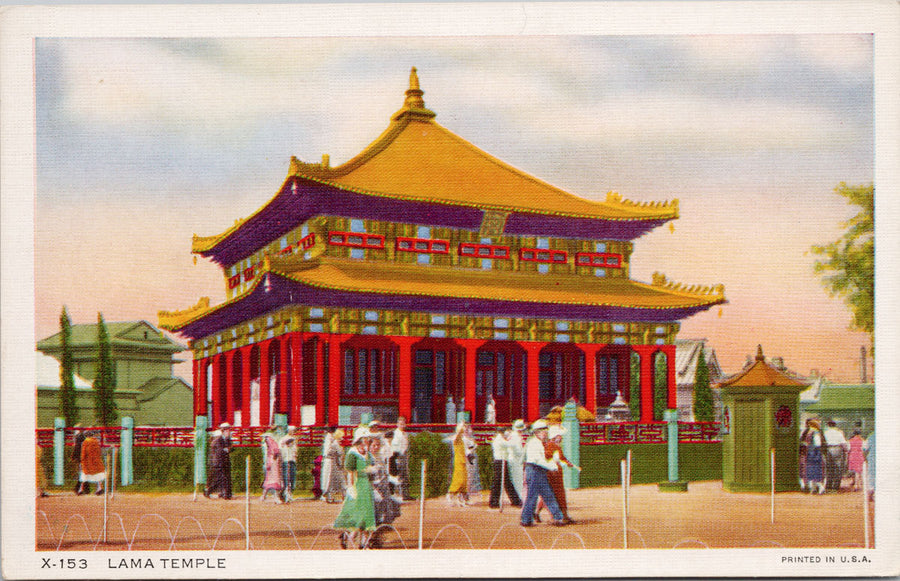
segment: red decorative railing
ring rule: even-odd
[[[644,424],[637,422],[606,422],[602,423],[584,423],[580,425],[581,445],[663,443],[667,442],[667,424],[663,422]],[[190,427],[134,427],[133,432],[133,446],[138,447],[193,447],[194,429]],[[720,424],[715,422],[678,422],[680,443],[707,443],[720,441]],[[262,435],[269,428],[261,426],[233,427],[231,436],[234,447],[252,447],[260,444]],[[121,439],[121,427],[87,427],[78,429],[97,433],[102,447],[119,447]],[[320,447],[325,434],[324,427],[300,427],[298,434],[298,445],[302,447]],[[456,427],[452,424],[409,424],[406,429],[409,434],[426,431],[439,434],[452,434]],[[478,444],[490,444],[498,424],[472,424],[474,438]],[[54,428],[37,428],[36,433],[36,444],[41,447],[53,447]],[[351,445],[353,432],[357,426],[342,426],[344,433],[342,445]],[[75,428],[65,428],[65,445],[70,446],[74,444]],[[379,429],[387,431],[394,429],[393,424],[380,424]]]

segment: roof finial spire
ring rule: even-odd
[[[761,345],[762,344],[758,344],[758,348],[756,357],[756,361],[760,361],[764,362],[766,360],[765,359]]]
[[[405,108],[424,109],[425,105],[423,98],[422,99],[424,93],[420,88],[419,81],[416,68],[412,66],[410,74],[409,88],[406,92],[406,98],[404,104]]]

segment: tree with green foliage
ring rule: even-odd
[[[664,419],[664,412],[668,407],[668,363],[666,355],[662,351],[658,351],[653,357],[654,371],[653,376],[654,380],[653,399],[653,417],[655,421],[660,421]]]
[[[631,418],[632,421],[639,421],[641,412],[640,407],[640,355],[632,351],[630,357],[629,405]]]
[[[111,346],[108,332],[102,314],[98,312],[98,358],[96,379],[94,383],[95,407],[95,414],[98,424],[102,426],[111,426],[116,422],[117,417],[114,394],[116,380],[111,353]]]
[[[698,356],[693,395],[693,411],[695,421],[708,422],[714,420],[714,411],[713,396],[710,384],[709,370],[704,351],[701,345]]]
[[[860,207],[859,213],[841,225],[847,229],[839,239],[823,246],[813,246],[811,250],[814,254],[824,257],[814,263],[815,272],[822,274],[822,282],[829,290],[832,296],[842,296],[853,312],[853,327],[869,334],[870,339],[874,340],[874,188],[873,184],[850,186],[842,182],[834,189],[835,193],[846,198],[848,203]]]
[[[74,364],[71,346],[71,323],[64,305],[60,318],[60,378],[59,411],[60,415],[65,421],[67,426],[75,426],[78,422],[78,410],[76,406],[76,398],[74,382]]]

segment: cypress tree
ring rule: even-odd
[[[693,397],[694,417],[696,421],[713,421],[714,417],[713,400],[713,396],[710,384],[709,371],[704,352],[701,346],[698,358]]]
[[[640,355],[632,351],[630,357],[630,373],[629,406],[632,421],[638,421],[640,418]]]
[[[94,383],[95,407],[95,415],[100,426],[109,426],[114,424],[117,418],[114,396],[115,384],[115,374],[111,354],[111,347],[108,332],[102,314],[98,312],[98,362],[97,375]]]
[[[60,342],[61,346],[60,359],[60,379],[59,410],[60,416],[64,418],[67,426],[71,427],[78,423],[78,412],[76,404],[74,381],[74,364],[71,345],[71,323],[64,305],[60,318]]]
[[[654,420],[658,421],[663,420],[663,412],[668,408],[668,396],[667,375],[668,367],[667,358],[663,352],[657,352],[654,356],[654,365],[653,414]]]

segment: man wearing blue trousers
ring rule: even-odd
[[[543,500],[554,519],[551,524],[562,527],[565,523],[564,518],[547,478],[547,471],[554,471],[558,469],[557,463],[546,459],[544,444],[548,435],[548,424],[543,420],[536,420],[532,426],[532,436],[527,442],[525,448],[525,476],[527,492],[520,519],[520,525],[527,527],[533,526],[534,515],[539,495]]]

